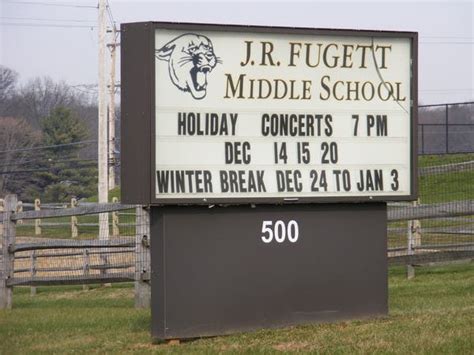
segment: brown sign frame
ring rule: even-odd
[[[354,202],[389,201],[411,201],[416,199],[418,194],[417,175],[418,69],[418,32],[326,29],[229,25],[158,22],[142,22],[121,24],[121,170],[122,202],[152,205],[165,205],[188,204],[200,205],[219,204],[242,204],[323,203]],[[239,32],[326,35],[407,38],[411,40],[412,71],[411,84],[411,155],[410,195],[345,196],[341,197],[302,197],[288,199],[283,197],[253,198],[192,198],[160,199],[155,197],[155,174],[154,170],[155,154],[155,54],[155,29],[169,29],[189,31],[228,31]]]

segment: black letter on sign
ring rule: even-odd
[[[399,189],[398,172],[396,169],[393,169],[391,172],[391,176],[393,180],[391,187],[393,191],[397,191]]]

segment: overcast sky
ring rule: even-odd
[[[116,23],[144,21],[166,21],[306,27],[417,31],[420,37],[419,52],[419,86],[420,104],[470,101],[474,101],[474,1],[377,1],[371,2],[349,1],[302,1],[216,1],[212,2],[196,1],[143,1],[109,0],[111,12]],[[97,83],[97,0],[0,0],[0,63],[18,71],[23,82],[37,76],[49,76],[56,80],[63,80],[72,85]]]

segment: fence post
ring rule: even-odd
[[[41,235],[42,231],[41,226],[41,219],[35,219],[35,235]],[[34,203],[34,207],[35,211],[40,211],[41,207],[41,203],[40,199],[35,199]]]
[[[420,220],[414,220],[412,225],[413,237],[414,246],[417,247],[421,246],[422,237],[421,228],[421,224]],[[420,199],[417,200],[413,202],[413,206],[418,206],[420,203]]]
[[[445,116],[445,134],[446,150],[446,154],[449,154],[449,111],[449,107],[447,103],[445,109],[446,109]]]
[[[407,241],[407,251],[408,255],[415,255],[416,247],[421,245],[421,224],[419,220],[408,220]],[[415,277],[415,270],[414,265],[410,263],[406,265],[407,279],[411,279]],[[412,202],[413,207],[419,204],[418,200]]]
[[[423,155],[425,153],[424,144],[424,124],[420,124],[419,127],[421,127],[421,154]]]
[[[150,272],[151,274],[150,255],[150,209],[140,206],[136,208],[136,239],[135,262],[135,308],[146,308],[150,307],[151,297]]]
[[[31,277],[33,278],[35,277],[37,272],[36,267],[36,263],[37,259],[36,250],[33,250],[31,253],[30,259],[31,263],[30,269]],[[36,286],[31,286],[30,291],[30,295],[32,296],[36,295],[36,290],[37,292]]]
[[[88,249],[84,249],[83,254],[83,273],[85,277],[87,277],[89,276],[90,264],[90,260],[89,251]],[[83,286],[83,290],[88,290],[89,288],[88,284],[84,284]]]
[[[4,212],[4,200],[2,199],[0,199],[0,214]],[[0,223],[0,238],[3,238],[3,223]],[[0,271],[2,270],[1,268]]]
[[[120,235],[119,226],[119,213],[118,211],[114,211],[113,213],[112,211],[112,235],[114,236],[118,236]],[[112,202],[114,203],[118,203],[118,199],[117,197],[113,197]]]
[[[0,250],[2,253],[0,260],[0,309],[6,308],[7,307],[2,307],[2,300],[7,297],[3,294],[7,291],[5,291],[4,276],[3,271],[5,267],[4,265],[5,259],[3,253],[5,246],[3,229],[4,231],[4,226],[3,222],[1,223],[0,224],[0,242],[2,246],[2,249]],[[0,215],[4,215],[4,199],[0,199]]]
[[[71,216],[71,238],[77,238],[78,236],[78,220],[77,216]],[[71,201],[71,208],[73,208],[77,207],[77,200],[76,198],[72,198]]]
[[[19,212],[23,212],[23,203],[22,201],[18,201],[16,211]],[[17,220],[17,225],[19,224],[23,224],[23,220]]]
[[[12,287],[7,285],[8,280],[13,278],[14,266],[14,254],[10,252],[10,247],[14,245],[16,233],[16,223],[10,219],[11,215],[16,211],[17,203],[17,195],[7,195],[4,200],[3,227],[2,250],[2,264],[0,270],[1,273],[0,278],[0,309],[10,309],[12,306],[12,297],[13,293]]]

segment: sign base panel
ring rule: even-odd
[[[151,207],[152,289],[152,336],[155,340],[190,338],[309,323],[333,321],[386,315],[388,311],[387,262],[387,224],[386,203],[364,203],[360,204],[273,205],[218,207]]]

